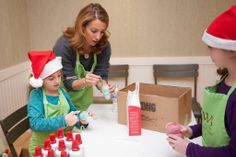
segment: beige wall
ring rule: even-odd
[[[111,33],[111,41],[113,53],[113,57],[134,57],[169,56],[198,56],[207,55],[204,44],[201,43],[201,38],[202,33],[211,20],[223,10],[229,7],[235,0],[181,0],[117,0],[113,1],[109,0],[96,0],[100,3],[107,9],[111,20],[109,29]],[[83,0],[46,0],[28,0],[29,12],[29,17],[31,33],[32,48],[37,49],[42,49],[51,48],[57,38],[66,27],[72,24],[79,10],[87,4],[95,1]]]
[[[213,18],[221,12],[236,2],[236,0],[156,0],[96,0],[106,8],[110,16],[110,25],[109,29],[111,33],[111,41],[113,53],[112,57],[147,57],[180,56],[203,56],[207,55],[205,46],[201,41],[201,36],[203,31]],[[51,49],[59,36],[66,27],[72,25],[80,9],[89,3],[95,1],[85,0],[0,0],[0,17],[1,15],[0,26],[4,28],[0,30],[0,34],[3,36],[0,43],[1,56],[0,63],[0,69],[27,60],[27,53],[29,49]]]
[[[27,10],[26,1],[24,0],[0,0],[0,36],[1,34],[0,41],[0,70],[7,67],[20,63],[26,60],[25,52],[29,50],[30,49],[29,30],[28,23]]]

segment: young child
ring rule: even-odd
[[[186,137],[193,138],[202,136],[202,146],[192,143],[186,139],[185,139],[173,134],[168,134],[168,141],[171,147],[180,153],[189,157],[236,157],[236,6],[232,6],[232,7],[217,17],[204,32],[202,39],[208,46],[210,57],[217,67],[219,67],[218,73],[222,76],[220,81],[214,86],[205,88],[204,93],[204,98],[202,112],[202,124],[198,124],[190,127],[185,126],[181,126],[181,132]]]
[[[77,116],[78,112],[73,104],[70,99],[68,94],[60,87],[62,73],[61,72],[62,66],[61,61],[61,57],[56,57],[52,51],[31,51],[27,54],[32,63],[32,67],[33,77],[30,78],[30,84],[34,89],[31,91],[28,103],[28,115],[31,128],[33,132],[30,142],[29,149],[31,156],[34,151],[34,146],[43,146],[44,139],[48,138],[50,133],[56,132],[58,128],[64,128],[65,130],[72,129],[73,126],[77,124],[79,120]]]

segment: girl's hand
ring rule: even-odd
[[[88,115],[93,118],[94,118],[94,117],[93,113],[89,112],[88,111]]]
[[[72,111],[66,115],[65,116],[66,125],[68,126],[72,126],[76,124],[79,120],[77,116],[78,112],[76,111]]]
[[[85,125],[89,123],[89,121],[93,120],[94,119],[94,115],[90,112],[88,112],[86,120],[82,119],[84,120],[81,119],[79,120],[81,124],[84,124]],[[84,112],[86,112],[85,110]]]
[[[167,139],[169,143],[169,144],[172,148],[178,152],[183,155],[186,155],[186,151],[187,147],[190,142],[187,140],[176,135],[172,134],[168,134],[168,138]]]
[[[169,134],[174,134],[179,136],[180,137],[184,138],[184,137],[181,131],[182,127],[179,123],[175,122],[169,122],[168,124],[167,122],[165,129],[166,127],[166,133]]]
[[[189,139],[192,135],[192,130],[189,126],[185,126],[175,122],[170,122],[166,124],[166,133],[169,134],[173,134],[178,135],[178,136],[183,138],[184,137],[188,137]]]
[[[185,126],[181,125],[181,130],[180,130],[183,135],[184,136],[190,138],[191,137],[193,133],[191,128],[189,126]]]

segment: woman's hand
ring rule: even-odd
[[[85,84],[88,85],[97,85],[101,80],[101,76],[90,73],[87,73],[87,74],[84,79],[85,80]]]
[[[101,87],[104,86],[108,85],[110,95],[111,94],[115,91],[115,86],[112,84],[107,83],[107,81],[100,79],[100,80],[97,85],[98,89],[102,90],[101,89],[103,88]]]
[[[114,93],[115,90],[115,86],[113,84],[109,84],[108,82],[109,90],[111,94]]]
[[[178,152],[183,155],[186,155],[186,151],[187,147],[190,142],[187,140],[176,135],[172,134],[168,134],[168,138],[167,139],[169,143],[169,144],[172,148]]]
[[[66,125],[68,126],[72,126],[76,124],[79,120],[77,116],[78,112],[79,111],[72,111],[66,115],[65,116]]]
[[[100,81],[101,83],[102,78],[101,80],[101,76],[90,73],[87,73],[85,77],[81,79],[77,80],[74,80],[72,83],[72,87],[74,90],[78,90],[83,88],[87,86],[90,86],[99,84]]]

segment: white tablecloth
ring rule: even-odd
[[[128,136],[128,129],[126,125],[118,124],[117,119],[117,113],[112,111],[112,105],[104,105],[98,104],[100,105],[92,104],[88,110],[94,114],[95,118],[93,121],[91,121],[87,129],[82,132],[82,139],[84,144],[85,150],[85,157],[183,157],[179,153],[175,152],[169,145],[166,139],[167,138],[166,134],[158,132],[145,129],[142,129],[142,136]],[[192,141],[196,143],[200,143],[201,138],[199,138]],[[190,123],[196,123],[194,121]]]

